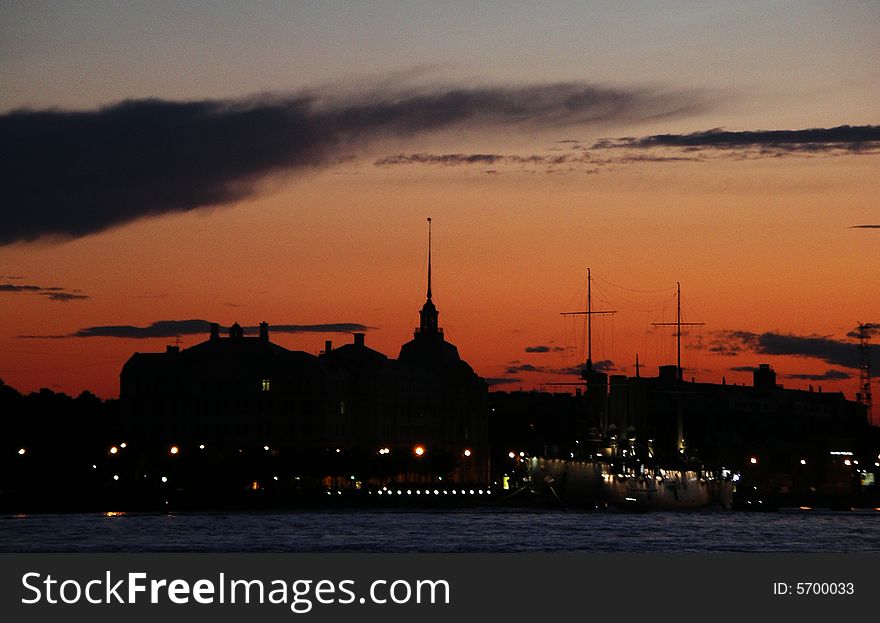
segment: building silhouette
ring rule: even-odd
[[[336,348],[328,340],[321,355],[286,349],[270,340],[268,323],[261,323],[258,337],[247,337],[237,322],[221,337],[219,324],[211,324],[209,340],[185,349],[170,345],[164,353],[136,353],[125,363],[120,376],[120,398],[123,426],[142,449],[141,465],[145,471],[175,448],[175,454],[213,455],[219,461],[238,460],[236,470],[252,471],[242,480],[261,487],[271,471],[284,467],[285,476],[331,488],[380,486],[392,482],[487,482],[489,477],[487,386],[444,337],[431,295],[430,232],[427,296],[413,340],[403,345],[396,360],[367,346],[364,333],[354,333],[353,342]],[[246,456],[261,457],[256,461],[243,461]]]

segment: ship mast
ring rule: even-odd
[[[592,310],[591,295],[591,269],[587,268],[588,283],[587,284],[587,308],[585,311],[563,312],[560,314],[564,316],[575,315],[585,315],[587,318],[587,336],[586,340],[587,346],[587,356],[584,373],[585,377],[592,372],[592,342],[591,319],[593,315],[608,315],[617,313],[616,310],[604,310],[596,311]]]
[[[865,405],[867,414],[868,422],[873,425],[872,414],[872,402],[871,381],[870,358],[870,331],[877,325],[865,324],[858,322],[858,328],[859,350],[860,355],[859,372],[859,391],[856,396],[859,403]]]
[[[677,348],[677,363],[676,365],[677,379],[682,381],[681,350],[681,326],[702,326],[706,323],[700,322],[682,322],[681,317],[681,291],[680,282],[676,282],[677,292],[677,313],[676,322],[656,322],[651,324],[654,326],[676,326]]]

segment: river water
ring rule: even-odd
[[[630,514],[610,512],[573,512],[522,510],[473,509],[453,511],[368,511],[164,514],[45,514],[0,516],[0,552],[490,552],[845,552],[880,551],[880,510],[843,511],[789,510],[768,513],[716,512]]]

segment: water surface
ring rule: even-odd
[[[475,509],[454,511],[369,511],[246,513],[9,515],[0,517],[0,552],[512,552],[721,552],[725,551],[828,552],[880,551],[880,512],[870,510],[841,512],[788,510],[770,513],[717,512],[628,514],[609,512],[594,512]]]

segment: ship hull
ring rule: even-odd
[[[689,510],[713,507],[731,509],[733,483],[726,480],[716,480],[703,477],[696,471],[673,469],[641,469],[640,473],[620,474],[611,463],[562,459],[530,458],[529,463],[529,474],[532,490],[540,502],[549,506],[583,508],[605,508],[610,507],[631,510]]]

